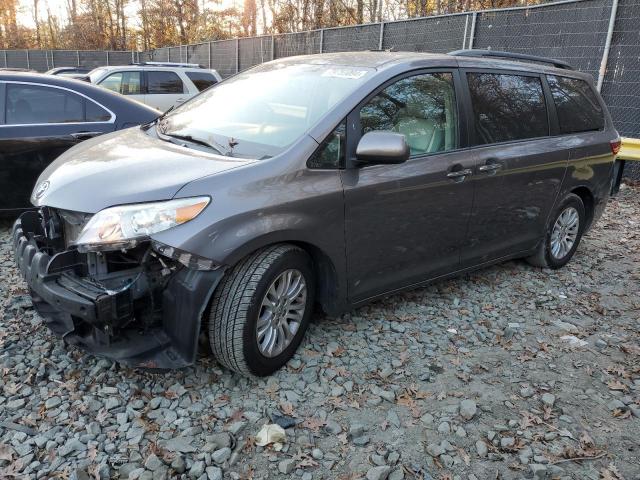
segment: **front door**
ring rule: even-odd
[[[0,84],[1,88],[5,89],[4,102],[0,102],[3,112],[0,128],[0,210],[13,209],[22,209],[30,207],[30,195],[41,172],[56,158],[70,147],[87,138],[113,130],[113,119],[111,113],[92,101],[65,88],[29,83],[7,82]]]
[[[473,124],[470,141],[477,146],[473,150],[478,162],[477,173],[474,178],[476,184],[475,197],[466,244],[462,252],[461,262],[464,267],[477,265],[532,249],[542,237],[549,213],[554,204],[566,170],[570,149],[565,137],[549,136],[554,127],[548,116],[549,109],[542,77],[537,74],[468,71],[463,73],[468,83]]]
[[[352,158],[355,144],[362,134],[375,130],[393,131],[404,135],[411,150],[411,158],[404,164],[371,166],[344,170],[342,175],[345,192],[346,232],[346,250],[348,269],[348,290],[351,300],[356,302],[389,291],[457,270],[461,246],[464,240],[473,198],[473,183],[470,179],[475,163],[473,156],[459,149],[463,128],[459,113],[456,91],[458,80],[456,71],[437,71],[410,75],[390,83],[373,95],[348,117],[349,135],[357,137],[355,142],[349,140]]]

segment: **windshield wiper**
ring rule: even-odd
[[[170,137],[179,140],[183,140],[206,147],[212,150],[221,155],[225,156],[229,156],[227,152],[220,148],[215,145],[209,143],[205,141],[195,138],[190,135],[186,135],[172,134],[163,133],[164,136]]]

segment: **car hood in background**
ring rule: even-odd
[[[170,199],[187,183],[196,179],[246,165],[250,160],[225,157],[187,148],[161,140],[136,127],[87,140],[67,151],[44,170],[34,188],[31,198],[32,203],[37,206],[43,205],[66,210],[93,213],[114,205]]]

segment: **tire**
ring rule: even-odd
[[[238,263],[223,279],[214,294],[209,314],[209,340],[213,354],[220,363],[230,369],[247,376],[266,376],[281,368],[293,355],[301,342],[309,323],[313,308],[315,287],[314,273],[311,258],[301,249],[293,245],[281,244],[265,248],[250,255]],[[306,284],[306,296],[298,296],[294,306],[289,308],[286,297],[280,310],[267,308],[264,304],[268,290],[270,299],[280,283],[273,282],[284,281],[288,278],[288,272],[298,272]],[[263,341],[259,342],[257,331],[259,315],[263,319],[260,325],[264,328],[264,318],[278,318],[282,322],[287,321],[287,330],[293,334],[285,348],[286,340],[274,346],[270,356],[260,348],[268,349],[267,334],[262,337]],[[301,317],[299,322],[284,320],[285,314],[292,312]],[[293,323],[299,324],[293,333]],[[304,310],[300,313],[300,307],[304,302]],[[280,352],[277,346],[283,347]],[[297,274],[291,273],[291,278]],[[279,327],[273,327],[279,332]]]
[[[581,240],[586,224],[586,214],[584,205],[580,197],[574,194],[568,194],[557,206],[552,215],[545,231],[543,240],[540,244],[536,253],[532,256],[526,259],[528,263],[535,266],[544,268],[557,269],[562,267],[570,261],[574,254]],[[576,229],[575,239],[568,251],[563,249],[558,252],[554,252],[552,238],[556,224],[563,214],[568,215],[574,212],[577,212],[578,224]]]

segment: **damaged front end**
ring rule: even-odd
[[[77,345],[93,353],[132,366],[163,369],[186,367],[195,361],[202,317],[212,293],[223,274],[223,269],[205,259],[199,259],[146,238],[126,248],[107,248],[97,251],[86,251],[73,243],[92,216],[43,207],[38,211],[30,211],[21,215],[14,225],[13,238],[16,261],[30,289],[35,307],[51,330],[70,344]]]

